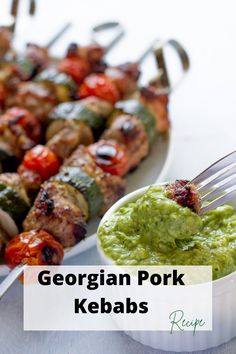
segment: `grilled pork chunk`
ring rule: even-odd
[[[73,187],[66,183],[59,182],[53,181],[55,182],[45,182],[42,186],[36,198],[33,206],[27,216],[23,224],[24,230],[28,231],[32,229],[41,229],[50,233],[65,247],[70,247],[74,245],[84,238],[86,233],[86,220],[88,213],[88,208],[87,203],[81,193]]]
[[[115,117],[112,122],[109,128],[102,134],[102,139],[109,140],[114,140],[114,141],[124,145],[126,149],[128,157],[129,169],[130,170],[134,169],[140,162],[144,158],[148,155],[149,148],[148,137],[144,126],[140,120],[134,116],[124,114],[120,114]]]
[[[89,144],[93,143],[94,139],[93,138],[93,134],[91,128],[85,123],[72,120],[67,120],[64,125],[64,128],[58,132],[47,142],[47,146],[59,157],[63,160],[71,154],[79,144],[89,145]]]
[[[189,181],[185,180],[176,180],[175,182],[167,185],[165,191],[166,189],[166,194],[169,198],[174,200],[179,204],[184,207],[188,207],[189,208],[194,212],[198,213],[201,207],[201,202],[200,197],[196,189],[196,186],[192,184],[188,184]]]
[[[154,116],[156,120],[156,123],[157,131],[161,133],[167,133],[170,125],[168,113],[168,95],[164,93],[161,92],[155,88],[150,86],[151,87],[146,87],[141,89],[140,93],[140,102],[144,104],[147,108]]]
[[[71,157],[66,160],[63,166],[67,166],[80,167],[84,171],[90,176],[94,178],[101,191],[103,195],[104,200],[104,204],[100,214],[102,215],[120,198],[124,195],[126,183],[121,177],[109,174],[104,172],[101,168],[97,166],[94,160],[87,150],[86,146],[80,145],[74,152]]]
[[[48,114],[57,103],[56,99],[50,91],[43,86],[37,83],[31,82],[23,82],[18,85],[15,93],[6,98],[6,103],[7,107],[19,106],[27,109],[35,115],[40,121],[44,122]]]

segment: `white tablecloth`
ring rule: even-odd
[[[118,19],[126,26],[127,36],[107,58],[113,63],[134,59],[154,37],[170,37],[178,39],[188,50],[191,60],[191,70],[182,85],[173,93],[170,103],[170,113],[174,135],[174,150],[172,162],[166,179],[185,178],[192,177],[216,159],[231,151],[235,150],[236,144],[235,134],[236,130],[236,60],[235,37],[236,29],[234,1],[192,0],[165,1],[155,0],[98,0],[87,0],[83,2],[72,0],[41,0],[38,5],[38,17],[34,20],[22,19],[18,35],[19,43],[30,40],[46,43],[47,38],[55,32],[63,22],[70,20],[76,25],[54,48],[54,53],[63,53],[67,43],[72,40],[85,44],[89,37],[88,26],[109,19]],[[0,353],[59,354],[72,353],[89,354],[128,354],[159,353],[159,351],[153,350],[133,341],[123,333],[85,332],[44,332],[22,332],[22,286],[16,283],[0,303]],[[99,264],[96,249],[91,250],[70,260],[67,264]],[[206,353],[236,354],[236,340]],[[0,9],[0,18],[7,8],[8,0],[1,0]],[[146,71],[150,73],[152,69],[151,64]],[[23,0],[23,8],[29,1]],[[26,13],[22,9],[22,16]]]

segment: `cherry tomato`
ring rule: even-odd
[[[81,83],[84,79],[89,73],[90,69],[89,64],[84,60],[80,58],[72,57],[71,58],[67,58],[63,59],[59,65],[59,71],[63,72],[69,75],[73,78],[76,83]]]
[[[79,89],[79,95],[81,98],[85,98],[91,96],[95,96],[102,99],[112,102],[113,104],[119,100],[120,99],[120,95],[114,83],[104,74],[92,74],[85,78],[85,79]]]
[[[26,153],[23,160],[22,165],[26,168],[32,170],[36,172],[41,176],[43,180],[46,180],[57,173],[59,169],[60,165],[59,159],[58,158],[53,151],[48,148],[48,147],[40,145],[37,145]]]
[[[28,232],[24,232],[20,234],[15,236],[7,245],[5,251],[5,260],[7,265],[12,268],[20,264],[37,265],[56,265],[60,264],[63,258],[64,254],[63,247],[59,242],[55,240],[53,236],[47,232],[42,230],[32,230]]]
[[[96,164],[106,172],[114,175],[123,176],[128,172],[128,160],[125,149],[120,145],[112,141],[99,140],[99,142],[92,144],[87,147],[89,152],[95,160]]]
[[[1,118],[2,121],[5,121],[9,123],[7,124],[14,125],[20,125],[24,130],[27,136],[36,143],[40,143],[39,142],[41,138],[41,126],[39,122],[35,116],[30,112],[26,109],[17,107],[13,107],[13,108],[8,109],[5,113]]]

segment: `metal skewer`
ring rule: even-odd
[[[97,44],[102,45],[99,40],[99,36],[100,37],[102,33],[107,32],[114,30],[116,31],[114,36],[110,42],[105,45],[103,45],[105,50],[105,53],[108,53],[121,39],[124,35],[125,31],[122,25],[118,22],[114,21],[109,21],[111,22],[105,22],[97,25],[92,28],[91,35],[92,41]]]
[[[12,0],[10,12],[14,19],[14,21],[11,27],[12,32],[14,33],[16,27],[19,10],[19,6],[20,2],[19,0]],[[46,47],[48,48],[48,49],[52,47],[59,38],[71,27],[71,23],[67,23],[67,24],[63,26],[63,27],[49,42]],[[32,17],[35,14],[36,10],[36,1],[34,0],[30,0],[29,7],[29,13]]]
[[[112,22],[105,22],[95,26],[92,29],[91,37],[93,42],[97,44],[102,45],[102,43],[100,43],[99,38],[100,37],[102,33],[114,30],[116,30],[115,34],[111,41],[104,46],[106,55],[115,45],[116,45],[125,34],[125,32],[124,28],[120,23],[115,21],[110,21]],[[141,55],[138,60],[134,61],[138,64],[141,64],[146,58],[154,49],[154,45],[156,44],[157,40],[154,40],[148,47]]]
[[[16,266],[2,282],[0,285],[0,300],[13,284],[17,278],[23,274],[24,270],[26,267],[26,265],[18,265],[20,266]]]
[[[57,40],[61,38],[64,34],[72,25],[71,23],[68,23],[62,27],[59,31],[59,32],[55,34],[51,40],[50,40],[46,46],[47,49],[49,49],[55,44]]]
[[[18,14],[19,4],[19,0],[12,0],[10,12],[11,14],[14,18],[14,24],[12,26],[12,32],[14,33],[16,26]]]
[[[0,301],[5,294],[19,277],[23,274],[25,269],[27,266],[27,264],[21,264],[13,268],[0,284]],[[64,250],[64,254],[66,254],[68,251],[69,253],[70,248],[68,248]]]
[[[137,61],[135,62],[138,64],[142,64],[144,61],[149,55],[150,54],[154,51],[154,47],[157,41],[158,40],[154,40],[141,55]]]
[[[14,32],[16,27],[17,21],[18,16],[19,8],[20,1],[18,0],[12,0],[10,11],[11,14],[14,18],[14,23],[11,29],[12,29],[13,34]],[[35,14],[36,10],[36,0],[30,0],[29,3],[29,13],[32,17]]]
[[[181,44],[177,41],[173,39],[164,41],[158,40],[155,44],[153,48],[155,56],[156,61],[159,71],[158,75],[153,79],[150,82],[151,85],[159,87],[163,89],[166,93],[170,93],[179,85],[186,73],[190,67],[190,61],[187,53]],[[167,46],[171,46],[174,49],[178,56],[182,66],[183,72],[179,80],[173,85],[171,82],[169,73],[167,67],[167,63],[165,57],[164,51]]]
[[[29,9],[29,13],[31,16],[35,15],[36,9],[36,0],[30,0]]]

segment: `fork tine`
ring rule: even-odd
[[[233,151],[233,152],[227,155],[216,162],[214,163],[200,174],[191,181],[190,180],[189,184],[192,183],[197,185],[201,183],[205,180],[214,175],[222,169],[223,169],[232,164],[232,163],[236,163],[236,151]]]
[[[236,173],[236,164],[234,167],[227,169],[227,170],[203,185],[201,185],[197,188],[198,192],[202,194],[203,193],[208,190],[212,187],[226,179]]]
[[[215,186],[215,189],[207,193],[203,196],[201,198],[202,201],[209,200],[218,196],[223,192],[226,192],[230,188],[236,186],[236,177],[234,174],[234,177],[227,182],[219,186]]]
[[[206,206],[201,208],[198,214],[201,215],[209,211],[210,210],[217,208],[217,207],[222,205],[226,203],[235,198],[236,198],[236,189],[232,190],[228,193],[225,194],[214,200]]]

